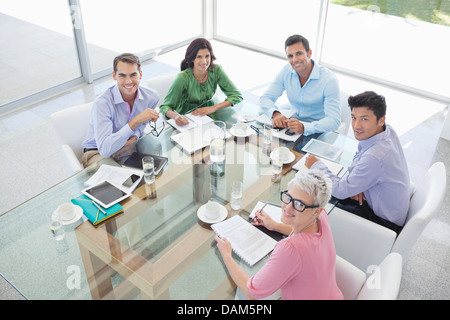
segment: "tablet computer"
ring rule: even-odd
[[[168,161],[167,157],[158,156],[137,152],[133,152],[129,158],[123,163],[123,166],[130,167],[143,170],[142,162],[142,158],[146,156],[150,156],[153,157],[154,161],[155,175],[158,175]]]
[[[96,185],[86,188],[81,192],[96,202],[104,208],[108,208],[117,203],[125,199],[131,195],[131,194],[124,191],[107,181],[103,181]]]
[[[329,160],[334,161],[339,157],[343,150],[342,149],[338,147],[324,142],[319,140],[313,139],[311,139],[302,149],[302,151],[306,153],[310,153]]]

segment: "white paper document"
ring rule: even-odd
[[[266,234],[238,215],[234,216],[221,222],[211,225],[212,229],[222,238],[226,238],[231,244],[233,251],[248,264],[252,266],[273,250],[277,242],[277,241]]]
[[[86,186],[92,186],[102,182],[107,181],[111,183],[120,189],[128,193],[132,193],[137,186],[141,180],[143,176],[143,171],[141,170],[123,167],[114,166],[102,164],[95,174],[88,179],[85,183]],[[134,173],[140,177],[129,187],[124,186],[123,183]]]
[[[211,139],[210,126],[208,125],[201,126],[196,126],[191,130],[179,133],[171,136],[171,140],[176,141],[179,145],[186,153],[191,154],[196,151],[201,149],[209,145]],[[232,135],[228,132],[226,132],[226,140]]]
[[[273,133],[273,137],[287,141],[295,141],[303,134],[297,133],[292,134],[294,135],[290,135],[286,134],[286,131],[290,129],[283,129],[277,130],[275,129]]]

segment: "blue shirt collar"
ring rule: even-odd
[[[112,91],[114,102],[116,105],[124,102],[117,84],[112,87]],[[141,89],[142,88],[138,87],[137,94],[136,98],[139,100],[144,100],[142,92],[141,94]]]
[[[320,70],[319,66],[315,63],[313,59],[311,59],[311,61],[313,64],[313,68],[310,75],[308,79],[308,82],[311,79],[319,79],[320,77]],[[293,73],[297,73],[291,66],[291,72]]]
[[[390,126],[386,125],[386,126],[385,130],[369,138],[359,142],[359,148],[357,149],[361,149],[365,150],[367,149],[378,141],[385,138],[389,133],[390,129]]]

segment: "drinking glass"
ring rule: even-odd
[[[272,126],[270,124],[264,123],[263,128],[263,140],[264,144],[270,144],[272,141]]]
[[[272,165],[271,163],[272,169],[272,182],[277,183],[281,181],[281,174],[283,166],[283,161],[277,157],[276,156],[273,160],[272,158]]]
[[[59,220],[53,220],[51,223],[50,229],[54,240],[59,241],[63,239],[65,235],[65,232],[63,226]]]
[[[231,199],[230,204],[231,202],[231,208],[234,210],[239,210],[241,207],[242,203],[243,183],[240,181],[233,181],[231,185]]]
[[[142,160],[144,176],[145,183],[154,183],[155,181],[154,162],[154,161],[153,157],[149,156],[145,156]]]
[[[223,162],[225,159],[225,140],[226,132],[225,134],[226,124],[222,121],[214,121],[210,126],[210,160],[213,162]]]

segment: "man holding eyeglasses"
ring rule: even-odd
[[[159,116],[157,112],[154,110],[159,100],[159,96],[155,90],[144,88],[139,86],[142,76],[141,65],[139,59],[136,55],[128,53],[123,53],[115,58],[113,64],[113,77],[117,83],[108,89],[94,100],[91,115],[90,125],[85,139],[82,145],[83,149],[83,154],[82,158],[83,166],[86,167],[104,158],[108,158],[125,146],[137,140],[143,134],[145,127],[149,121],[156,122]]]

